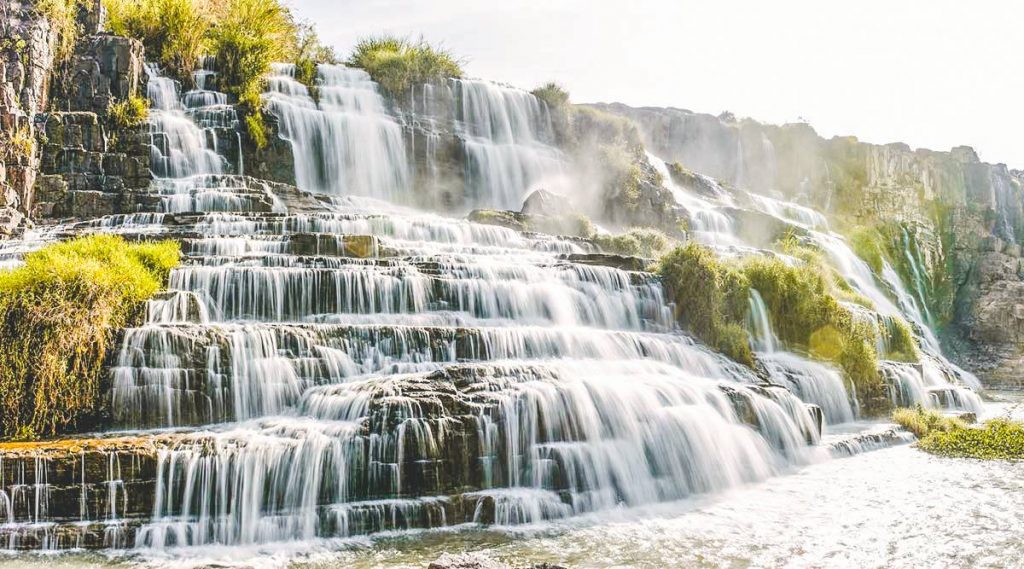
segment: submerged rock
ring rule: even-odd
[[[511,569],[510,565],[495,560],[483,554],[477,553],[463,553],[457,554],[445,553],[439,558],[429,564],[428,569]]]

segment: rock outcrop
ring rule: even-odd
[[[881,227],[898,271],[909,250],[918,258],[920,277],[901,270],[904,281],[913,286],[913,278],[923,279],[924,301],[946,349],[985,381],[1002,384],[1020,376],[1024,368],[1024,340],[1019,332],[1024,321],[1024,305],[1018,300],[1024,288],[1020,260],[1024,223],[1024,175],[1001,164],[982,163],[973,149],[961,146],[944,153],[925,149],[913,150],[901,143],[878,145],[863,143],[852,137],[821,138],[808,124],[769,125],[725,115],[719,117],[671,108],[633,108],[619,104],[594,106],[634,120],[648,149],[668,162],[678,162],[678,172],[670,171],[677,183],[707,187],[696,171],[729,185],[805,204],[826,213],[837,231],[858,227]]]
[[[47,20],[37,15],[33,2],[5,2],[1,8],[2,16],[0,20],[0,237],[11,235],[27,223],[27,216],[32,206],[32,194],[39,162],[36,140],[38,126],[34,119],[37,113],[46,108],[49,100],[50,75],[53,65],[57,36]]]

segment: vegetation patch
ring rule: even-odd
[[[190,86],[194,84],[193,73],[204,55],[212,55],[216,60],[218,79],[217,88],[235,98],[248,133],[258,148],[266,145],[268,134],[260,96],[264,86],[264,79],[274,61],[294,61],[297,67],[297,79],[311,85],[315,82],[317,64],[337,62],[333,51],[320,43],[311,25],[299,23],[280,0],[105,0],[107,29],[116,34],[138,39],[144,44],[148,56],[160,64],[164,72]]]
[[[549,82],[531,91],[532,94],[547,104],[550,109],[559,109],[569,104],[569,92],[556,82]]]
[[[112,102],[108,107],[107,112],[107,116],[113,126],[118,129],[133,128],[146,123],[149,113],[149,104],[148,99],[135,95],[131,95],[126,99],[116,102]]]
[[[923,439],[932,433],[943,433],[965,428],[967,423],[957,418],[948,417],[937,411],[923,408],[919,403],[911,408],[900,408],[893,411],[891,420],[912,433],[920,439]]]
[[[912,408],[902,408],[894,411],[892,418],[899,425],[915,434],[919,440],[918,445],[920,449],[935,455],[958,458],[970,458],[988,460],[1017,460],[1024,459],[1024,423],[1003,418],[990,420],[979,426],[971,426],[961,419],[947,417],[936,411],[924,409],[919,404]]]
[[[935,455],[962,458],[1013,460],[1024,459],[1024,424],[1006,419],[993,419],[978,427],[954,429],[944,432],[934,432],[919,442],[919,448]]]
[[[346,64],[365,70],[386,92],[395,97],[399,97],[407,92],[413,84],[444,81],[449,78],[459,78],[463,76],[461,64],[448,50],[428,44],[425,40],[412,41],[408,39],[389,35],[361,39]]]
[[[102,365],[114,332],[136,320],[142,313],[144,302],[163,286],[171,269],[178,264],[180,256],[179,244],[170,241],[129,243],[119,236],[93,235],[51,245],[25,256],[25,265],[0,273],[0,428],[4,437],[27,439],[52,435],[92,425],[103,409],[104,380]]]
[[[208,35],[216,14],[222,10],[216,1],[209,4],[195,0],[104,0],[107,30],[114,34],[137,39],[143,43],[148,58],[157,63],[168,73],[180,79],[188,85],[192,85],[192,75],[207,47]]]
[[[39,0],[35,6],[36,11],[48,20],[52,30],[56,33],[57,42],[54,55],[57,63],[66,63],[70,58],[81,31],[78,24],[79,10],[87,11],[92,9],[93,3],[86,0]]]
[[[659,258],[670,250],[674,243],[668,236],[658,230],[647,228],[634,228],[624,233],[616,234],[594,235],[593,240],[604,252],[648,258]]]
[[[752,362],[748,336],[743,326],[746,319],[750,289],[756,289],[764,300],[776,334],[786,346],[817,359],[831,362],[840,367],[856,389],[858,399],[870,414],[888,406],[884,382],[878,370],[880,356],[875,349],[880,334],[885,334],[886,345],[904,361],[918,361],[916,343],[908,325],[901,319],[892,319],[892,325],[883,333],[874,322],[859,315],[851,304],[871,304],[851,290],[819,254],[805,247],[783,244],[788,253],[798,258],[795,262],[781,257],[756,256],[732,261],[721,260],[709,249],[695,243],[688,243],[665,256],[661,262],[660,271],[670,299],[675,303],[676,316],[681,325],[713,348],[743,363]]]
[[[744,274],[731,265],[721,262],[711,250],[703,246],[691,242],[672,251],[661,260],[659,272],[663,279],[670,299],[674,304],[676,318],[684,328],[689,330],[709,346],[736,361],[752,367],[753,358],[748,335],[742,324],[746,315],[751,284]]]

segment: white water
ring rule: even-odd
[[[305,86],[294,79],[295,69],[293,65],[276,64],[268,83],[268,91],[264,96],[271,113],[279,117],[282,135],[293,147],[297,185],[303,189],[332,194],[361,196],[400,201],[408,198],[409,172],[401,126],[387,111],[377,86],[364,71],[333,65],[319,65],[317,84],[319,100],[315,102]]]
[[[554,147],[554,132],[546,105],[530,93],[480,80],[455,80],[454,87],[457,112],[458,129],[464,141],[466,153],[467,197],[471,203],[481,206],[518,210],[529,193],[539,187],[560,193],[564,191],[567,184],[567,167],[560,151]]]
[[[9,523],[0,531],[11,548],[36,543],[65,548],[99,529],[105,547],[135,547],[153,558],[175,560],[211,548],[231,558],[231,545],[305,549],[306,544],[367,534],[477,524],[515,526],[696,498],[753,484],[843,455],[893,444],[889,439],[830,442],[856,415],[836,370],[779,350],[763,302],[752,296],[752,325],[771,384],[675,331],[660,285],[651,275],[565,262],[560,255],[588,252],[585,244],[349,199],[354,196],[401,199],[409,183],[405,150],[375,85],[351,69],[322,67],[320,106],[279,66],[267,98],[292,141],[303,188],[343,196],[311,211],[252,211],[244,188],[224,180],[208,158],[203,114],[185,112],[168,99],[176,92],[158,81],[154,133],[178,132],[154,161],[175,166],[163,175],[182,191],[168,194],[161,180],[153,188],[166,194],[165,209],[201,213],[171,230],[157,214],[121,216],[92,223],[93,228],[146,235],[173,230],[184,237],[186,262],[171,274],[171,293],[150,303],[147,324],[126,331],[112,374],[112,406],[118,426],[153,444],[155,458],[112,452],[100,487],[101,509],[92,508],[86,483],[82,484],[79,519],[49,519],[51,492],[40,460],[4,489]],[[530,187],[559,178],[561,158],[550,147],[546,112],[531,95],[481,82],[457,81],[459,129],[474,165],[466,180],[466,202],[517,206]],[[980,404],[950,384],[944,360],[929,359],[918,377],[894,364],[894,382],[927,404],[966,409]],[[723,207],[732,204],[724,193],[716,202],[675,187],[679,199],[689,202],[708,242],[744,247]],[[137,481],[152,507],[136,515],[124,490],[136,466],[154,479]],[[220,105],[216,94],[201,92],[184,95],[199,106]],[[358,148],[345,143],[350,129],[361,129]],[[856,278],[860,267],[834,247]],[[356,241],[369,245],[359,254],[348,246]],[[816,420],[824,415],[825,445]],[[877,287],[871,279],[854,286]]]
[[[942,355],[940,346],[918,304],[889,264],[885,261],[882,273],[876,276],[864,260],[859,258],[841,236],[828,230],[827,222],[823,215],[805,206],[751,193],[745,195],[754,208],[783,222],[806,230],[806,234],[827,256],[832,265],[851,288],[869,300],[873,308],[850,306],[858,317],[868,316],[878,327],[887,319],[898,317],[906,319],[914,325],[919,346],[924,353],[923,370],[912,383],[909,375],[890,372],[885,374],[893,384],[893,398],[908,404],[918,403],[928,406],[975,411],[981,406],[978,396],[971,390],[979,387],[977,379],[950,362]],[[736,207],[732,197],[709,197],[680,187],[672,181],[665,162],[648,153],[648,159],[662,173],[668,187],[681,205],[691,213],[691,224],[695,239],[718,249],[724,254],[734,254],[737,249],[744,253],[758,253],[753,244],[743,242],[732,220],[706,224],[708,217],[726,216],[723,208]],[[757,350],[770,352],[777,348],[770,333],[770,325],[759,294],[752,294],[749,328]],[[884,334],[878,332],[879,347],[884,355]],[[934,394],[949,392],[948,396]]]

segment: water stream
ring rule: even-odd
[[[169,292],[150,302],[146,324],[127,330],[111,370],[113,422],[133,444],[92,455],[83,450],[80,471],[39,457],[0,466],[0,538],[10,549],[101,547],[133,551],[144,560],[231,559],[231,551],[295,554],[346,547],[368,535],[417,535],[415,531],[526,525],[539,551],[607,532],[630,536],[604,523],[578,530],[568,521],[697,503],[724,492],[747,492],[782,474],[830,472],[833,457],[906,442],[906,436],[855,423],[857,409],[836,369],[782,350],[757,290],[751,294],[751,333],[770,382],[698,344],[676,329],[659,281],[651,274],[567,261],[565,254],[587,255],[594,247],[578,240],[512,231],[394,205],[410,203],[415,173],[400,118],[363,71],[321,65],[317,101],[283,64],[270,80],[266,100],[294,151],[298,187],[327,197],[295,206],[255,189],[221,135],[238,121],[222,94],[204,88],[216,71],[201,69],[197,90],[180,94],[176,85],[151,68],[154,192],[162,198],[160,210],[87,222],[73,228],[180,238],[186,261],[171,273]],[[450,119],[467,155],[463,204],[516,208],[532,187],[565,179],[566,162],[554,145],[546,107],[529,93],[468,79],[443,86],[453,102]],[[886,368],[899,403],[919,402],[952,410],[981,408],[936,348],[919,368],[893,363]],[[810,228],[854,287],[874,300],[880,313],[906,314],[909,307],[886,296],[873,276],[813,210],[765,197],[753,200],[766,213]],[[727,193],[711,199],[672,185],[679,202],[693,212],[697,237],[715,245],[754,249],[737,235]],[[617,538],[579,551],[579,558],[616,560]],[[691,539],[714,541],[722,522]],[[568,524],[551,537],[542,537],[544,524]],[[643,558],[654,565],[678,544]],[[702,514],[678,517],[687,528]],[[918,312],[907,316],[928,330]],[[352,563],[369,564],[355,552]]]

